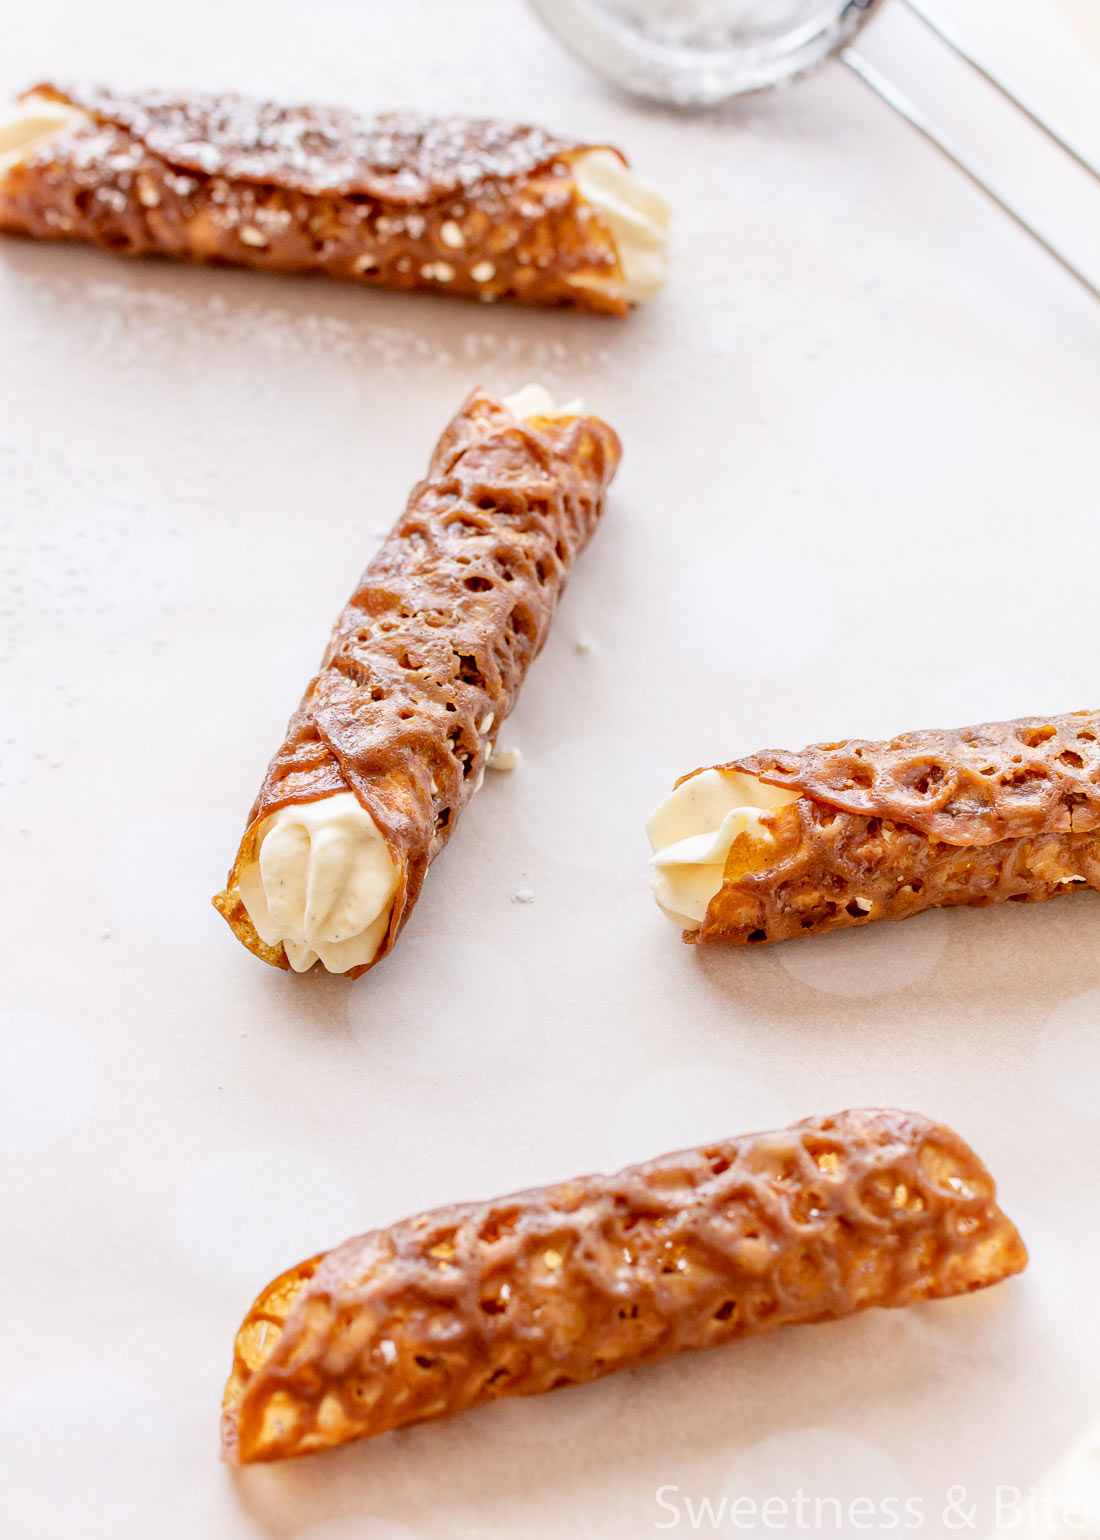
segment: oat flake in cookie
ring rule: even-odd
[[[896,1307],[973,1292],[1020,1272],[1028,1262],[1023,1242],[996,1202],[994,1183],[977,1156],[951,1130],[912,1113],[874,1109],[810,1119],[778,1132],[748,1135],[663,1157],[610,1176],[589,1176],[487,1202],[450,1206],[356,1238],[292,1268],[263,1291],[240,1328],[223,1406],[223,1456],[234,1464],[298,1456],[454,1413],[500,1398],[535,1394],[788,1325],[838,1319],[871,1307]]]
[[[690,942],[726,941],[735,944],[775,941],[908,916],[940,906],[983,906],[1007,900],[1033,903],[1087,887],[1100,889],[1100,712],[1083,711],[947,730],[917,731],[883,742],[849,740],[811,746],[799,752],[770,751],[691,773],[682,779],[649,820],[657,901]]]
[[[87,241],[126,255],[158,254],[189,261],[232,264],[288,273],[318,272],[363,283],[624,314],[633,302],[654,294],[664,283],[669,210],[659,192],[632,173],[618,151],[557,137],[535,127],[402,112],[365,116],[340,108],[282,106],[237,96],[134,94],[42,84],[26,94],[0,132],[0,229],[41,239]]]
[[[358,977],[391,949],[417,898],[428,866],[445,846],[465,805],[480,786],[502,723],[513,708],[528,668],[542,647],[572,564],[594,531],[621,452],[614,430],[575,402],[557,408],[546,389],[536,384],[500,402],[479,389],[469,397],[436,446],[428,471],[337,621],[319,672],[309,685],[255,801],[225,889],[213,901],[244,945],[266,962],[303,972],[319,961],[327,970]]]

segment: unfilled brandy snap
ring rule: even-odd
[[[749,1135],[660,1158],[610,1176],[591,1176],[486,1202],[446,1207],[356,1238],[288,1270],[259,1296],[239,1331],[223,1409],[223,1456],[232,1463],[248,1463],[297,1456],[451,1414],[503,1397],[534,1394],[791,1324],[834,1320],[873,1306],[893,1307],[980,1290],[1024,1269],[1028,1256],[1015,1229],[996,1204],[994,1183],[977,1157],[952,1131],[913,1113],[873,1109],[809,1119],[783,1131]]]

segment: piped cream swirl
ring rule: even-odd
[[[373,961],[386,933],[400,873],[375,822],[350,791],[310,802],[292,804],[278,810],[257,830],[256,859],[243,867],[237,887],[259,937],[269,946],[281,945],[293,970],[302,973],[319,960],[329,972],[342,973]]]
[[[687,931],[700,928],[712,900],[721,888],[726,862],[734,841],[743,835],[755,843],[772,844],[773,837],[762,820],[767,811],[799,801],[798,794],[765,784],[756,777],[737,771],[708,769],[686,779],[659,805],[646,824],[652,850],[653,888],[657,904],[668,917]]]

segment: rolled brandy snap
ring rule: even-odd
[[[665,278],[668,208],[660,193],[630,171],[619,151],[560,138],[528,125],[393,112],[369,118],[340,108],[283,106],[232,95],[119,94],[105,89],[61,89],[45,83],[27,93],[0,131],[0,229],[46,240],[86,241],[126,255],[158,254],[188,261],[232,264],[288,273],[316,273],[402,289],[425,289],[489,301],[502,298],[625,315],[633,302],[656,294]]]
[[[223,1457],[239,1464],[295,1456],[458,1412],[501,1397],[534,1394],[786,1325],[842,1318],[871,1306],[893,1307],[975,1291],[1023,1270],[1028,1256],[1013,1225],[996,1205],[994,1183],[974,1153],[950,1130],[913,1113],[872,1109],[807,1120],[780,1132],[749,1135],[660,1158],[610,1177],[592,1176],[487,1202],[447,1207],[359,1237],[287,1271],[259,1296],[239,1331],[223,1408]]]
[[[557,408],[545,388],[533,385],[500,402],[479,390],[472,393],[444,433],[404,513],[367,569],[335,626],[318,675],[310,683],[253,805],[227,885],[213,901],[245,946],[266,962],[303,972],[319,960],[328,971],[359,976],[391,949],[416,900],[428,866],[447,842],[465,805],[480,785],[501,724],[513,708],[528,667],[543,645],[572,564],[597,526],[605,490],[618,465],[621,446],[613,430],[577,403]]]
[[[941,905],[983,906],[1007,900],[1037,902],[1086,886],[1100,889],[1100,712],[1082,711],[943,731],[918,731],[884,742],[853,740],[811,746],[800,752],[769,751],[685,776],[649,820],[657,902],[691,942],[723,941],[738,944],[783,940],[886,919],[901,919]]]

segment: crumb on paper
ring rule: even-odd
[[[500,772],[510,772],[516,769],[522,759],[522,754],[519,748],[514,747],[494,750],[487,762],[489,769]]]
[[[593,645],[591,641],[586,638],[582,637],[576,640],[574,644],[574,649],[577,654],[585,654],[590,653],[593,649]]]
[[[521,887],[514,892],[511,897],[513,903],[522,904],[529,904],[534,902],[535,896],[533,889],[526,887]]]

